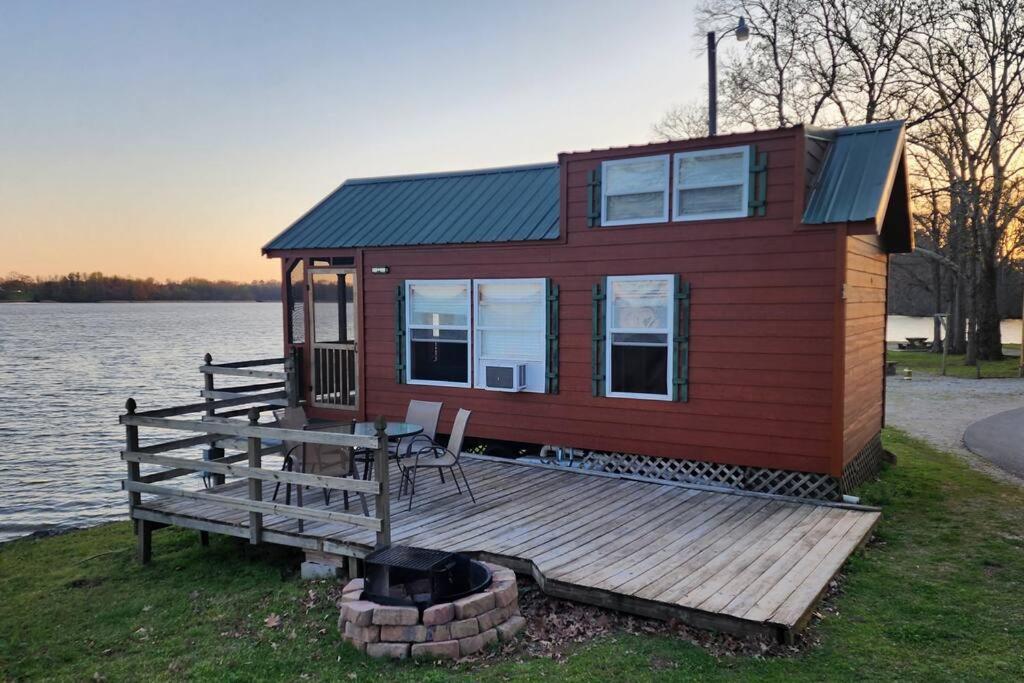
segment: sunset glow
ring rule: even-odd
[[[551,161],[560,151],[649,141],[652,125],[670,105],[699,95],[706,75],[694,46],[691,8],[680,2],[649,2],[642,8],[610,2],[511,3],[389,3],[382,7],[342,3],[56,2],[4,2],[0,12],[0,85],[6,105],[0,108],[0,271],[47,275],[77,270],[172,279],[193,276],[246,280],[278,277],[277,264],[260,256],[260,247],[346,178]]]

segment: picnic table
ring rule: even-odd
[[[902,343],[898,344],[898,348],[901,350],[927,350],[931,347],[927,337],[906,337],[906,344]]]

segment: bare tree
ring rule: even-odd
[[[851,125],[895,118],[907,119],[916,228],[942,258],[933,262],[931,282],[936,310],[952,312],[951,340],[954,350],[967,352],[969,361],[1000,357],[998,289],[999,275],[1024,248],[1024,0],[708,0],[698,11],[702,29],[728,29],[743,15],[751,27],[752,39],[744,49],[725,54],[721,82],[723,130],[784,126],[800,122],[822,125]],[[677,107],[676,123],[687,120],[687,135],[697,135],[696,106]]]
[[[942,106],[934,120],[952,149],[943,162],[950,177],[950,218],[963,240],[959,253],[966,276],[970,331],[966,350],[969,363],[1002,357],[998,305],[999,268],[1020,248],[1019,220],[1024,204],[1024,4],[1019,0],[955,0],[930,7],[938,15],[929,32],[922,32],[916,41],[921,58],[908,65],[916,80],[915,86],[932,93]]]
[[[917,102],[916,92],[906,90],[905,65],[914,32],[923,28],[928,0],[710,0],[697,9],[701,29],[728,30],[741,15],[748,20],[752,35],[750,42],[722,66],[723,119],[738,127],[776,127],[803,123],[824,125],[865,123],[884,119],[914,117],[927,118],[927,109]]]
[[[662,141],[686,139],[704,137],[708,136],[708,112],[706,104],[694,101],[673,106],[662,118],[651,127],[656,140]]]

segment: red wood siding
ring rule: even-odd
[[[846,266],[845,333],[843,397],[843,436],[842,465],[846,465],[882,428],[884,399],[884,339],[886,320],[886,295],[888,256],[881,248],[876,236],[855,235],[846,237]]]
[[[447,431],[459,406],[473,410],[470,432],[472,436],[827,473],[835,441],[833,406],[836,240],[833,230],[801,230],[794,209],[794,182],[803,183],[803,161],[795,165],[798,129],[737,136],[712,144],[682,143],[563,155],[563,240],[534,244],[368,249],[361,252],[363,415],[402,416],[411,398],[444,400],[441,431]],[[396,384],[394,374],[394,291],[406,279],[549,277],[560,286],[560,394],[502,394],[483,390]],[[769,154],[767,212],[764,217],[612,228],[587,228],[586,175],[604,159],[751,142]],[[690,372],[690,402],[683,403],[597,397],[591,396],[591,286],[604,275],[678,273],[692,285]],[[370,274],[372,266],[390,266],[387,275]]]

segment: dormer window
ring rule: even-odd
[[[676,153],[674,157],[675,171],[673,221],[685,221],[748,216],[749,146]]]
[[[655,156],[606,161],[602,165],[602,199],[601,226],[611,226],[668,222],[669,155]]]

